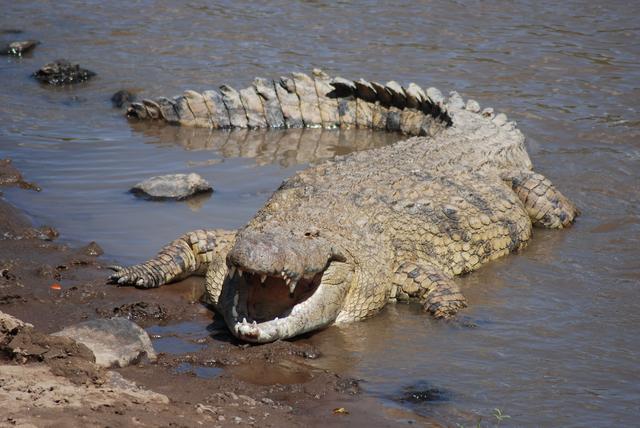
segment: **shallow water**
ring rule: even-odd
[[[2,101],[0,105],[0,155],[11,157],[27,178],[43,186],[42,193],[9,190],[5,196],[40,222],[58,226],[63,239],[75,243],[95,240],[119,263],[133,263],[151,256],[159,247],[187,230],[202,227],[237,227],[247,220],[286,176],[309,163],[350,151],[386,144],[398,137],[370,133],[272,132],[234,134],[128,124],[109,104],[110,95],[123,87],[139,91],[140,96],[176,95],[185,89],[203,90],[224,83],[244,88],[255,76],[276,77],[286,72],[321,67],[332,75],[386,81],[391,79],[451,90],[507,113],[525,133],[534,165],[584,210],[575,227],[561,232],[536,231],[532,244],[520,254],[503,259],[459,280],[471,306],[464,313],[466,326],[435,323],[413,306],[397,305],[371,320],[341,329],[331,328],[310,338],[327,356],[316,362],[364,380],[365,389],[388,405],[407,406],[452,424],[474,425],[478,414],[488,424],[495,407],[512,417],[505,423],[520,426],[602,426],[635,425],[640,415],[640,341],[636,327],[640,319],[640,248],[640,124],[637,101],[640,95],[640,4],[632,2],[431,2],[336,4],[322,1],[257,5],[252,2],[150,1],[120,2],[15,2],[3,6],[0,29],[21,28],[23,35],[0,34],[0,40],[35,38],[44,42],[23,59],[1,58]],[[153,174],[196,171],[212,182],[215,194],[189,203],[155,203],[139,200],[126,192],[131,185]],[[28,76],[46,62],[64,56],[98,73],[98,77],[88,83],[61,89],[42,87]],[[444,400],[419,404],[397,401],[406,389],[425,385],[445,391]]]

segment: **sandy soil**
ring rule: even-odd
[[[215,314],[199,302],[203,282],[193,279],[155,290],[140,290],[107,285],[108,262],[102,259],[99,244],[90,243],[79,249],[54,242],[59,233],[49,226],[33,227],[28,218],[0,198],[0,311],[31,324],[0,333],[0,426],[258,426],[392,426],[403,424],[434,425],[431,421],[401,410],[385,408],[373,398],[360,395],[357,380],[311,367],[307,360],[323,357],[312,346],[298,342],[280,342],[259,346],[250,346],[237,342],[220,328],[198,340],[201,350],[194,352],[160,354],[157,362],[108,371],[94,366],[91,352],[81,345],[47,335],[77,322],[100,317],[125,316],[145,327],[195,320],[215,322]],[[9,161],[0,160],[0,186],[21,186],[25,192],[39,190],[36,184],[27,183]],[[214,375],[198,376],[195,372],[202,367],[211,369]]]

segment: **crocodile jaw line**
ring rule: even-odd
[[[332,261],[323,271],[296,279],[283,272],[278,275],[271,275],[256,272],[252,273],[235,266],[229,267],[224,286],[229,286],[227,297],[224,307],[224,316],[231,331],[236,337],[249,342],[262,343],[288,338],[324,327],[334,322],[342,308],[343,301],[350,286],[351,272],[346,263]],[[274,293],[275,299],[269,294]]]

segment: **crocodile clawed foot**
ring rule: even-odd
[[[116,272],[109,277],[110,283],[122,286],[134,286],[138,288],[154,288],[160,285],[159,281],[141,265],[135,265],[130,267],[124,268],[120,266],[115,265],[107,267]]]

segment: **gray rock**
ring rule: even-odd
[[[25,41],[15,41],[8,44],[1,50],[0,49],[0,54],[4,55],[8,55],[21,56],[26,53],[30,51],[41,42],[34,40],[27,40]]]
[[[117,317],[110,319],[100,319],[84,322],[70,326],[51,335],[69,337],[79,343],[83,344],[93,352],[97,365],[108,368],[115,367],[124,367],[130,364],[138,362],[145,357],[151,361],[155,361],[157,357],[147,333],[141,327],[126,319]]]
[[[17,332],[24,328],[33,328],[33,325],[26,323],[21,320],[1,311],[0,312],[0,343],[5,335],[18,333]]]
[[[131,193],[138,194],[153,199],[175,199],[180,200],[188,198],[199,193],[212,192],[213,190],[209,183],[196,173],[188,174],[175,174],[151,177],[137,184],[131,189]]]
[[[45,65],[40,69],[33,73],[33,77],[44,84],[55,85],[74,84],[86,81],[96,75],[95,73],[89,70],[81,68],[78,64],[73,64],[66,60],[60,59]]]

